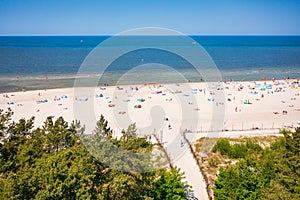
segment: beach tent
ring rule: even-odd
[[[37,103],[47,103],[49,101],[46,99],[42,100],[37,101]]]
[[[66,95],[62,95],[61,97],[62,99],[66,99],[68,97]]]
[[[7,102],[8,105],[13,105],[15,103],[13,102]]]
[[[103,97],[103,94],[101,93],[100,92],[99,97]]]
[[[249,102],[249,100],[245,101],[244,100],[243,104],[251,104],[253,103]]]
[[[267,84],[266,89],[272,89],[272,85],[268,85]]]
[[[146,100],[142,98],[138,98],[137,101],[142,102],[144,102]]]

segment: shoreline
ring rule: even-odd
[[[175,84],[196,83],[228,83],[233,82],[237,83],[250,82],[272,82],[276,81],[295,82],[299,82],[300,84],[300,78],[287,78],[283,79],[267,79],[245,80],[244,79],[238,80],[223,80],[211,82],[203,80],[187,80],[187,82],[170,82],[164,83],[160,82],[156,83],[155,82],[151,83],[139,83],[129,84],[125,83],[121,84],[103,83],[97,85],[97,87],[109,87],[122,86],[126,86],[133,85],[131,86],[148,85],[166,85]],[[31,81],[38,80],[44,82],[42,83],[49,82],[59,80],[67,80],[72,81],[72,84],[67,84],[71,86],[69,86],[65,87],[64,85],[58,86],[54,86],[37,88],[35,88],[39,86],[26,86],[29,87],[33,87],[33,89],[27,88],[28,89],[11,90],[1,89],[0,87],[0,96],[4,93],[14,93],[18,92],[35,91],[49,90],[74,88],[74,81],[77,77],[71,77],[65,76],[62,78],[58,78],[48,77],[46,76],[42,78],[27,78],[18,80],[18,77],[15,77],[5,78],[2,80],[16,81],[14,82],[25,81]],[[14,87],[18,88],[22,88],[21,84],[20,86],[16,85]],[[88,75],[84,76],[80,78],[87,78],[90,76]],[[93,87],[95,86],[81,86],[89,88]],[[92,77],[96,77],[99,75],[95,75]]]

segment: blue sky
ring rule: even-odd
[[[185,34],[210,35],[300,35],[300,0],[185,0],[119,0],[51,0],[0,0],[0,35],[107,35],[114,34],[129,29],[143,27],[163,27],[177,30]]]

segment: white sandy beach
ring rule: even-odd
[[[214,83],[187,83],[164,85],[117,86],[90,88],[80,88],[79,91],[72,88],[19,92],[0,94],[0,108],[5,110],[10,107],[14,113],[13,120],[35,116],[35,125],[40,127],[48,116],[63,117],[70,122],[75,119],[88,119],[83,124],[87,125],[87,130],[91,131],[95,121],[102,113],[108,121],[110,126],[115,130],[114,135],[118,136],[121,129],[126,129],[129,124],[136,122],[139,134],[150,134],[155,133],[159,134],[163,144],[169,153],[174,163],[186,171],[187,181],[193,183],[196,197],[207,199],[202,176],[190,154],[183,146],[180,134],[183,130],[189,130],[192,136],[191,140],[214,133],[215,138],[217,133],[226,133],[229,137],[231,132],[242,130],[271,130],[300,126],[300,88],[296,80],[271,81]],[[190,166],[194,166],[195,173],[191,173]]]
[[[197,116],[199,120],[198,127],[191,127],[192,131],[205,132],[210,130],[219,131],[217,128],[210,128],[212,116],[223,115],[224,108],[224,121],[221,129],[230,131],[235,130],[263,129],[280,128],[291,126],[296,126],[300,119],[300,87],[296,84],[292,84],[295,80],[289,80],[287,81],[266,81],[249,82],[240,82],[216,83],[209,85],[215,88],[208,89],[206,83],[189,83],[174,85],[146,85],[137,86],[139,90],[135,90],[135,86],[120,86],[119,88],[112,86],[99,88],[84,88],[84,90],[91,90],[94,95],[88,96],[74,94],[74,88],[56,89],[33,91],[6,93],[0,94],[0,108],[5,110],[9,107],[13,110],[14,114],[13,119],[17,120],[21,118],[35,116],[35,125],[40,127],[47,116],[52,116],[57,117],[62,116],[68,121],[74,120],[74,105],[78,102],[93,103],[95,117],[98,118],[102,113],[109,122],[111,127],[117,130],[120,128],[126,128],[126,124],[122,122],[116,121],[119,117],[130,118],[130,123],[136,122],[138,127],[142,129],[151,124],[150,110],[155,106],[160,106],[169,120],[164,122],[163,128],[168,129],[167,125],[169,124],[173,127],[169,132],[175,132],[178,124],[182,123],[182,112],[186,110],[193,110],[194,113],[189,113],[188,117]],[[260,88],[266,88],[263,83],[266,83],[268,89],[263,90]],[[141,108],[134,108],[135,105],[141,105]],[[104,97],[95,97],[101,93]],[[144,102],[138,101],[138,99],[144,99]],[[42,100],[47,100],[47,102],[37,102]],[[251,104],[245,104],[248,100]],[[282,113],[287,110],[287,114]],[[224,96],[221,94],[224,90]],[[108,106],[112,103],[112,107]],[[10,102],[14,103],[9,105]]]

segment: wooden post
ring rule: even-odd
[[[274,121],[272,124],[272,129],[274,129]]]

